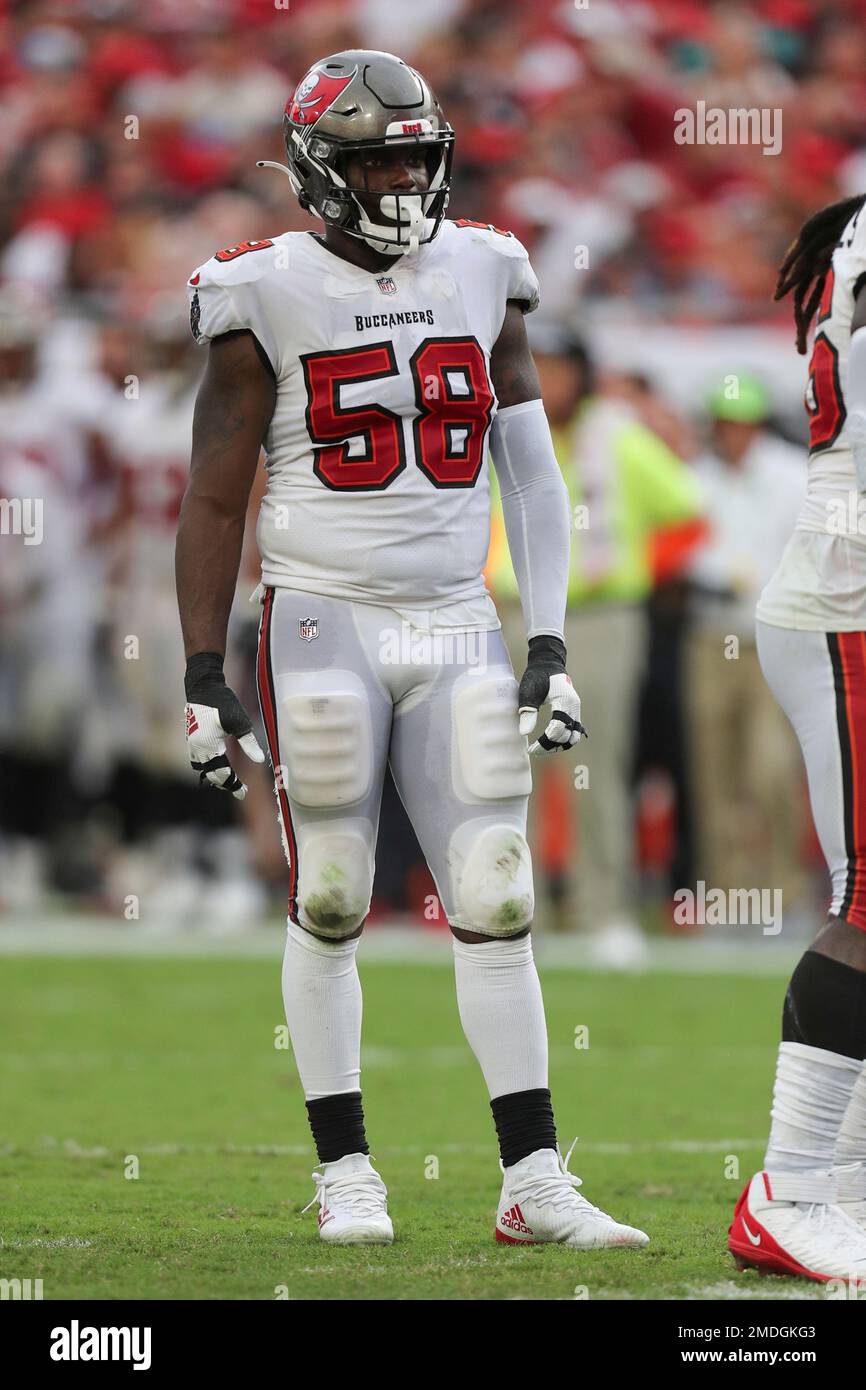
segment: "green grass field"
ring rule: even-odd
[[[492,1122],[479,1070],[460,1033],[450,967],[360,962],[365,995],[365,1101],[371,1150],[389,1187],[397,1240],[391,1248],[328,1249],[318,1240],[315,1213],[298,1214],[311,1195],[314,1158],[291,1054],[274,1046],[274,1031],[282,1022],[277,945],[273,960],[5,957],[0,1049],[3,1101],[0,1122],[0,1278],[42,1278],[45,1299],[274,1299],[281,1287],[290,1299],[571,1299],[584,1286],[590,1299],[819,1295],[813,1285],[737,1274],[725,1251],[725,1235],[735,1197],[762,1157],[783,979],[687,975],[606,976],[560,969],[542,971],[550,1031],[552,1084],[562,1145],[581,1135],[572,1163],[592,1201],[651,1233],[648,1250],[582,1253],[549,1247],[515,1250],[492,1239],[499,1175]],[[588,1027],[588,1048],[575,1049],[575,1029]],[[139,1177],[124,1176],[136,1156]],[[734,1155],[741,1177],[729,1177]]]

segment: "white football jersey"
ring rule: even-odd
[[[807,490],[792,536],[776,572],[761,596],[755,613],[760,620],[778,626],[820,631],[858,631],[866,627],[866,504],[857,489],[856,467],[845,429],[848,361],[854,305],[858,292],[866,282],[866,211],[862,207],[847,225],[834,252],[815,323],[816,330],[809,368],[806,404],[810,419],[810,450]]]
[[[828,517],[826,499],[857,489],[856,469],[845,429],[847,379],[852,320],[857,293],[866,280],[866,213],[862,208],[847,225],[834,252],[815,322],[815,335],[809,366],[806,405],[810,420],[810,457],[808,498],[801,520],[806,529],[825,529]]]
[[[445,221],[435,239],[380,273],[361,269],[330,252],[312,233],[293,233],[220,251],[189,279],[192,331],[200,345],[232,329],[251,329],[267,355],[277,381],[276,407],[264,444],[269,483],[257,527],[263,583],[396,607],[433,609],[487,599],[482,574],[489,543],[488,433],[497,403],[490,376],[490,354],[502,327],[508,299],[519,300],[527,311],[537,306],[538,286],[525,249],[512,234],[479,224]]]

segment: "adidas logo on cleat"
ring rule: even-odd
[[[516,1204],[500,1218],[500,1225],[506,1228],[525,1235],[533,1235],[532,1229],[527,1226],[519,1205]]]

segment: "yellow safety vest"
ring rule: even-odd
[[[653,586],[650,558],[650,540],[654,531],[694,519],[699,513],[699,491],[694,472],[654,433],[634,418],[625,406],[598,396],[584,403],[568,426],[552,431],[554,449],[568,489],[573,528],[568,589],[568,606],[592,602],[640,602]],[[519,590],[510,557],[495,472],[491,469],[491,538],[484,576],[497,602],[519,602]]]

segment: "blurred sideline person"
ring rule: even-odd
[[[562,887],[558,915],[560,926],[592,933],[593,951],[603,963],[626,966],[642,962],[646,952],[636,902],[634,809],[632,783],[639,694],[647,650],[646,599],[652,588],[650,541],[656,530],[693,520],[700,510],[694,473],[639,418],[628,401],[597,393],[591,360],[584,345],[565,329],[550,325],[531,338],[557,457],[568,488],[572,525],[565,637],[580,666],[581,691],[590,737],[581,747],[582,784],[578,789],[572,769],[544,769],[549,777],[561,777],[576,808],[581,843],[576,870]],[[496,503],[487,571],[499,603],[506,635],[515,650],[518,640],[518,587],[505,543],[500,508]]]
[[[250,718],[223,675],[226,629],[237,580],[248,497],[264,443],[269,481],[257,522],[263,584],[257,680],[290,874],[283,990],[287,1021],[321,1167],[315,1175],[320,1237],[331,1244],[391,1242],[386,1186],[370,1162],[360,1084],[361,992],[355,953],[370,905],[382,783],[387,763],[427,859],[453,938],[459,1014],[487,1084],[504,1172],[494,1238],[506,1244],[557,1242],[579,1249],[647,1244],[646,1234],[616,1222],[581,1197],[558,1147],[548,1079],[545,1012],[529,937],[533,908],[532,867],[525,835],[530,753],[565,751],[584,733],[563,640],[569,537],[567,499],[555,458],[523,320],[537,304],[537,283],[524,248],[511,233],[477,222],[445,220],[455,136],[431,90],[418,72],[387,53],[349,49],[314,63],[287,103],[283,127],[291,188],[325,228],[251,241],[218,252],[188,280],[192,333],[210,352],[196,404],[191,471],[177,536],[177,589],[186,656],[187,734],[191,763],[204,782],[243,798],[245,789],[228,760],[225,739],[234,734],[248,757],[262,761]],[[506,500],[506,519],[523,595],[529,652],[518,688],[481,573],[489,542],[488,439]],[[528,750],[526,740],[546,702],[552,716]]]
[[[805,353],[810,325],[816,322],[806,400],[810,421],[808,489],[780,564],[761,594],[757,610],[757,642],[762,671],[799,739],[805,761],[814,820],[831,877],[832,895],[827,919],[795,969],[785,997],[772,1108],[771,1132],[762,1170],[749,1181],[736,1206],[728,1243],[738,1265],[823,1280],[866,1281],[866,874],[866,216],[863,196],[824,207],[804,224],[781,265],[775,298],[793,292],[798,351]]]
[[[149,359],[137,392],[130,396],[119,383],[103,406],[105,447],[111,453],[117,484],[117,505],[111,528],[111,577],[108,618],[110,669],[116,698],[112,705],[124,714],[113,730],[116,762],[113,792],[123,814],[126,844],[113,867],[112,880],[139,894],[144,924],[160,930],[202,919],[219,931],[246,927],[259,918],[265,906],[264,888],[250,867],[254,845],[233,805],[211,798],[203,805],[189,785],[186,740],[177,716],[176,692],[185,668],[176,637],[176,598],[174,588],[174,543],[180,508],[188,479],[194,401],[200,375],[186,317],[154,315],[148,325]],[[234,642],[240,639],[244,618],[253,629],[247,602],[237,602],[232,618]]]
[[[87,895],[98,890],[98,876],[83,849],[80,821],[86,798],[83,782],[82,745],[93,685],[98,575],[90,545],[90,456],[83,434],[70,422],[38,370],[38,344],[43,322],[33,307],[4,296],[0,308],[0,499],[3,503],[0,542],[0,904],[18,910],[40,904],[47,888]]]
[[[710,423],[706,447],[695,462],[706,509],[708,535],[694,555],[689,572],[692,589],[687,647],[686,680],[693,812],[697,845],[695,875],[713,889],[764,888],[781,889],[785,911],[794,909],[804,896],[802,854],[805,826],[800,759],[795,739],[761,672],[755,642],[754,607],[761,590],[776,567],[799,512],[806,485],[805,453],[768,430],[769,398],[759,381],[741,374],[731,386],[715,389],[706,404]]]

